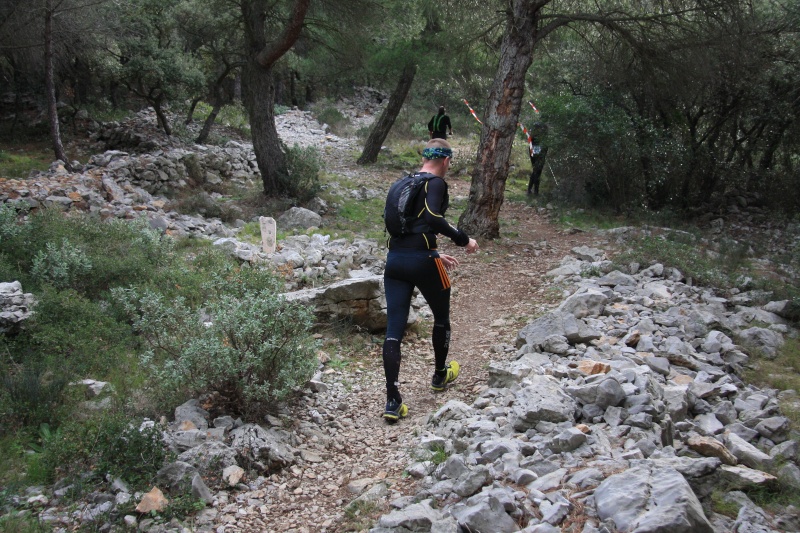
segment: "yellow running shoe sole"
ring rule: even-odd
[[[460,367],[459,363],[455,361],[450,361],[446,366],[446,375],[444,380],[441,384],[436,386],[432,384],[431,389],[437,392],[445,391],[446,385],[456,380],[458,376],[460,371]]]
[[[408,414],[409,411],[407,406],[403,403],[397,411],[388,411],[384,412],[383,416],[386,421],[392,423],[397,422],[401,418],[405,418]]]

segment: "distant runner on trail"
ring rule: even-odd
[[[533,189],[533,196],[538,196],[541,175],[544,167],[548,149],[548,147],[542,145],[542,137],[547,134],[547,127],[540,123],[534,124],[533,135],[531,139],[530,158],[532,170],[527,188],[527,194],[531,195]]]
[[[435,366],[431,382],[432,390],[439,392],[458,377],[460,367],[456,361],[447,362],[451,332],[450,319],[450,282],[448,271],[458,266],[459,262],[455,257],[439,253],[437,249],[437,233],[448,237],[457,245],[465,248],[467,253],[478,252],[478,244],[463,231],[449,224],[444,217],[449,201],[445,176],[450,166],[452,151],[450,144],[442,139],[431,139],[423,151],[423,163],[420,171],[411,177],[426,181],[415,198],[412,213],[416,214],[406,234],[390,236],[384,278],[388,323],[382,353],[386,382],[387,400],[383,416],[391,424],[408,415],[408,407],[404,404],[399,391],[399,375],[401,359],[401,343],[407,323],[412,295],[415,287],[419,289],[431,309],[434,319],[432,338]],[[387,200],[386,220],[390,219],[388,211],[392,207]]]
[[[432,117],[428,124],[428,128],[431,140],[437,138],[443,139],[447,139],[447,131],[451,135],[453,134],[452,127],[449,116],[445,112],[445,106],[440,106],[437,114]]]

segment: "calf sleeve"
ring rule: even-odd
[[[451,333],[451,327],[449,323],[445,324],[434,324],[432,334],[432,342],[435,359],[435,371],[443,371],[445,368],[447,358],[449,350],[449,345]]]
[[[384,341],[382,353],[384,370],[386,379],[387,401],[393,399],[401,401],[401,397],[399,391],[399,374],[401,359],[400,341],[395,339],[388,339]]]

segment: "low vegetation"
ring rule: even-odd
[[[99,220],[91,216],[42,210],[20,222],[12,210],[0,207],[0,279],[21,281],[24,292],[36,295],[35,312],[22,328],[0,337],[0,416],[5,420],[0,435],[0,486],[10,494],[25,486],[67,478],[75,487],[75,498],[89,491],[107,475],[120,476],[133,487],[146,487],[166,458],[160,442],[161,429],[148,421],[203,392],[215,391],[229,412],[251,417],[264,413],[308,379],[316,367],[317,341],[310,335],[313,320],[307,308],[286,303],[279,295],[280,281],[270,271],[244,267],[229,257],[192,239],[174,241],[149,228],[145,221]],[[106,408],[95,413],[86,406],[83,390],[73,382],[88,377],[110,383],[116,393],[105,398]]]

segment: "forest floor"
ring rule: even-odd
[[[458,258],[461,265],[451,274],[453,289],[451,316],[452,334],[449,359],[461,363],[461,375],[444,393],[433,393],[429,385],[434,363],[430,339],[430,320],[408,330],[402,346],[401,391],[410,416],[390,426],[382,417],[385,398],[385,387],[381,357],[381,338],[375,338],[346,364],[326,370],[324,382],[343,384],[347,390],[333,406],[312,398],[289,409],[296,435],[317,454],[316,461],[272,475],[257,491],[236,494],[236,502],[213,520],[217,524],[228,524],[224,531],[326,532],[366,531],[378,515],[389,511],[384,504],[360,506],[349,505],[360,491],[383,482],[390,488],[389,501],[398,496],[413,493],[414,480],[403,471],[415,461],[416,439],[425,432],[426,418],[451,399],[471,404],[486,386],[488,363],[513,357],[516,334],[530,320],[564,299],[563,287],[553,286],[546,276],[575,245],[603,246],[590,234],[561,228],[548,221],[547,210],[536,205],[537,198],[526,202],[505,202],[501,211],[502,237],[493,241],[479,240],[480,252],[469,256],[445,238],[439,249]],[[356,177],[362,184],[385,190],[397,177],[397,172],[356,166],[351,154],[336,154],[342,157],[329,157],[327,171]],[[448,179],[451,197],[468,196],[469,182],[462,178]],[[321,415],[335,430],[319,432],[308,430],[308,423]]]

